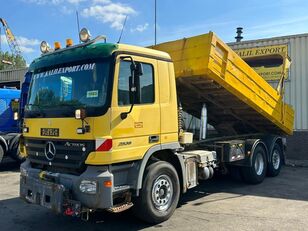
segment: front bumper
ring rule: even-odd
[[[29,160],[26,160],[21,166],[20,189],[20,197],[27,202],[40,205],[51,209],[57,213],[63,213],[68,207],[70,208],[74,207],[76,209],[76,213],[83,208],[94,209],[105,209],[113,206],[113,196],[112,187],[105,187],[103,182],[108,181],[113,182],[113,174],[109,172],[107,166],[102,166],[98,167],[94,166],[89,166],[85,172],[79,176],[59,173],[48,173],[44,172],[45,177],[47,174],[47,179],[42,177],[42,170],[38,169],[32,168]],[[81,192],[79,188],[80,182],[83,180],[97,181],[97,190],[96,194],[89,194]]]

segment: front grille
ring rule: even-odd
[[[71,140],[39,139],[25,138],[25,141],[24,141],[27,153],[31,163],[36,166],[45,170],[57,170],[57,172],[67,172],[74,171],[78,172],[82,171],[85,167],[85,161],[87,157],[90,152],[95,151],[95,140],[87,141]],[[51,154],[55,151],[55,155]]]

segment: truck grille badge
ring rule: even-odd
[[[54,143],[50,141],[46,144],[45,149],[45,158],[46,156],[47,160],[52,161],[54,158],[56,154],[56,149],[54,144],[52,144]]]

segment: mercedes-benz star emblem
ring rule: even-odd
[[[47,160],[52,161],[54,158],[56,154],[56,149],[54,144],[52,143],[54,142],[48,142],[45,147],[45,158],[46,156]]]

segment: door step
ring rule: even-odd
[[[132,207],[133,205],[133,203],[131,202],[127,202],[119,204],[118,204],[114,206],[109,208],[108,210],[107,208],[108,211],[114,213],[118,213],[126,210]]]

